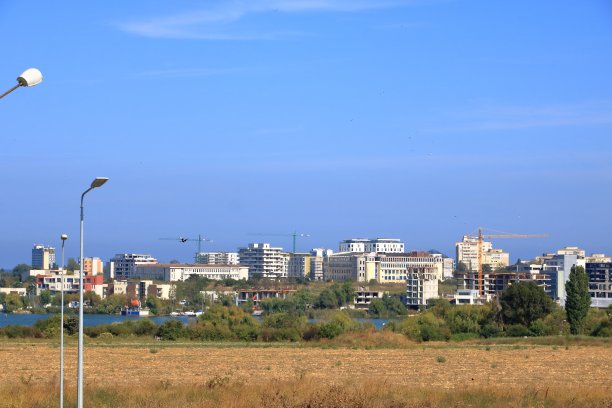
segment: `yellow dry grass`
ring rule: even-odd
[[[409,348],[379,349],[272,347],[188,347],[164,343],[162,347],[150,343],[145,345],[98,344],[87,347],[84,359],[85,381],[90,406],[179,406],[227,406],[322,406],[449,406],[460,400],[466,406],[612,406],[612,350],[606,347],[495,346],[489,348],[472,346],[418,345]],[[46,342],[15,342],[0,343],[0,406],[53,406],[59,366],[59,351],[56,345]],[[70,345],[66,351],[67,395],[70,401],[75,386],[76,356],[74,346]]]

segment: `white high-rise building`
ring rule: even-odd
[[[35,244],[32,250],[32,269],[43,270],[48,270],[53,269],[56,260],[55,257],[55,248],[51,247],[46,247],[40,244]]]
[[[340,252],[365,252],[388,253],[404,253],[405,244],[399,239],[387,238],[380,238],[370,239],[357,238],[341,241],[339,248]]]
[[[269,243],[250,243],[247,248],[239,248],[239,254],[240,264],[249,268],[249,277],[256,275],[273,278],[286,278],[288,274],[288,268],[289,254],[283,252],[282,248],[278,247],[271,247]]]
[[[235,265],[239,264],[239,254],[236,252],[201,252],[196,254],[196,264],[206,264],[229,265]]]
[[[115,257],[110,260],[109,275],[105,278],[110,279],[130,279],[134,277],[137,266],[149,264],[158,264],[157,260],[148,254],[116,254]]]

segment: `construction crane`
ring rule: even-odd
[[[296,238],[299,237],[310,237],[310,235],[309,234],[293,232],[294,233],[289,234],[285,234],[265,233],[251,233],[247,235],[262,236],[277,236],[292,237],[293,241],[292,253],[296,253]]]
[[[548,234],[517,234],[507,233],[487,234],[483,234],[483,227],[478,227],[478,236],[466,236],[466,238],[473,239],[477,239],[478,261],[477,269],[478,275],[478,290],[480,295],[484,295],[483,280],[483,241],[485,238],[490,239],[494,239],[501,238],[505,239],[510,238],[544,238],[548,237]]]
[[[199,233],[197,238],[177,237],[179,238],[160,238],[160,240],[167,240],[178,241],[182,243],[191,242],[198,242],[198,252],[196,253],[195,260],[197,263],[197,255],[202,252],[201,251],[201,246],[202,242],[213,242],[213,241],[207,238],[202,237]]]

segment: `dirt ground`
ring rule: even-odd
[[[235,380],[251,383],[274,380],[292,380],[305,378],[326,384],[351,381],[383,380],[391,386],[434,386],[450,389],[474,386],[532,385],[557,387],[562,386],[584,386],[612,391],[612,350],[606,347],[588,346],[576,347],[526,346],[493,346],[488,350],[482,347],[416,347],[408,349],[380,349],[376,350],[354,349],[290,348],[279,347],[265,348],[215,348],[156,346],[134,347],[96,345],[86,348],[84,356],[84,373],[86,385],[109,385],[136,380],[141,384],[168,381],[175,383],[200,383],[216,376],[229,377]],[[35,383],[56,381],[59,368],[59,350],[57,346],[43,343],[8,342],[0,344],[0,381],[5,384],[13,382]],[[76,371],[76,351],[74,345],[68,345],[65,352],[66,385],[74,384]]]

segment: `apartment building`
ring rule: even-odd
[[[229,265],[239,265],[239,254],[236,252],[201,252],[196,254],[195,260],[196,260],[195,264]]]
[[[50,271],[43,274],[37,275],[35,280],[36,284],[36,294],[39,295],[44,290],[49,290],[54,295],[62,292],[62,275],[57,271]],[[103,298],[104,296],[104,290],[103,275],[97,275],[95,276],[83,276],[83,287],[85,292],[93,292]],[[65,293],[78,293],[80,285],[79,275],[78,272],[72,275],[64,275],[63,282],[63,289]]]
[[[56,263],[55,248],[51,247],[46,247],[40,244],[35,244],[32,250],[32,269],[39,270],[50,270],[54,268]]]
[[[103,267],[103,263],[101,259],[96,257],[90,258],[83,258],[83,267],[84,275],[86,276],[103,275],[104,273]]]
[[[297,252],[295,253],[290,253],[288,261],[288,272],[287,276],[290,278],[306,278],[310,277],[311,273],[311,253],[301,253]]]
[[[386,238],[376,238],[372,239],[358,238],[348,239],[341,242],[339,246],[339,252],[354,252],[361,253],[365,252],[400,253],[404,252],[405,248],[404,244],[400,239]]]
[[[592,307],[606,308],[612,305],[612,262],[600,262],[598,263],[586,263],[586,269],[585,269],[589,279],[589,291],[591,298]]]
[[[250,243],[247,247],[239,248],[240,265],[248,267],[249,276],[256,275],[271,278],[286,278],[288,275],[288,270],[289,254],[283,252],[282,248],[278,247],[271,247],[269,243]]]
[[[109,280],[116,279],[124,280],[122,279],[131,279],[135,277],[134,274],[138,266],[157,264],[157,260],[148,254],[141,254],[125,253],[123,254],[117,254],[109,261],[109,274],[105,277]]]
[[[106,285],[105,286],[105,296],[116,295],[125,295],[132,299],[137,299],[144,303],[147,297],[153,297],[167,300],[173,298],[175,293],[175,285],[156,282],[150,280],[132,281],[114,281]]]
[[[469,272],[476,273],[478,270],[478,239],[470,236],[464,236],[462,242],[455,242],[456,252],[456,261],[458,266],[460,263],[464,264]],[[493,271],[497,269],[505,267],[509,265],[509,254],[500,249],[493,249],[491,242],[483,241],[482,244],[482,261],[483,265],[489,265]]]

